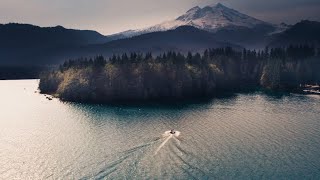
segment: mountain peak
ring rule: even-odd
[[[59,25],[56,26],[51,28],[61,29],[65,29],[63,26]]]
[[[226,8],[226,6],[225,6],[221,3],[218,3],[210,5],[210,7],[219,8]]]
[[[190,9],[185,13],[188,13],[193,12],[201,9],[199,6],[196,6]]]
[[[191,9],[181,16],[177,18],[175,23],[171,23],[169,24],[186,25],[190,25],[201,29],[210,31],[214,31],[220,28],[231,26],[253,27],[259,24],[267,24],[264,22],[249,16],[241,13],[233,9],[227,7],[220,3],[211,5],[200,8],[198,6]]]
[[[136,34],[141,34],[151,32],[159,31],[163,31],[175,29],[180,26],[192,26],[199,29],[211,32],[215,32],[222,28],[231,27],[243,27],[252,28],[256,26],[261,24],[265,25],[269,23],[267,23],[239,12],[231,8],[229,8],[220,3],[214,3],[216,4],[209,5],[202,8],[196,6],[190,9],[184,14],[175,19],[161,23],[151,27],[135,31]]]

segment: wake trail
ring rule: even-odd
[[[172,134],[168,136],[163,143],[159,146],[155,152],[155,155],[159,152],[162,147],[174,136]]]
[[[171,132],[170,131],[166,131],[163,135],[164,137],[168,136],[167,137],[164,141],[157,149],[155,152],[155,155],[159,152],[162,147],[172,138],[174,138],[179,144],[180,146],[180,141],[177,137],[179,136],[181,132],[177,131],[176,130],[174,134],[169,133]]]
[[[145,148],[147,148],[160,140],[162,138],[155,138],[150,142],[143,144],[121,152],[106,155],[105,159],[98,163],[98,166],[101,165],[101,167],[99,171],[94,175],[83,178],[86,179],[90,179],[94,177],[94,179],[104,179],[109,176],[120,169],[118,168],[122,166],[120,165],[126,161],[127,161],[126,164],[132,164],[132,167],[136,167],[137,161],[141,161],[141,157],[145,154],[143,152]],[[116,159],[112,160],[108,160],[107,161],[108,157],[116,157]],[[130,158],[136,158],[136,162],[132,162],[132,159],[130,162]],[[133,157],[137,152],[137,156]],[[109,163],[104,163],[107,162]]]

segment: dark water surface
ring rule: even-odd
[[[49,101],[42,95],[35,93],[38,85],[38,80],[25,80],[21,81],[0,81],[0,179],[320,179],[320,96],[304,96],[291,94],[283,95],[268,95],[261,92],[245,94],[236,94],[230,97],[218,98],[206,103],[192,103],[168,106],[162,105],[113,106],[93,105],[87,105],[72,103],[63,103],[56,99]],[[172,136],[163,132],[174,128],[182,133],[178,136]]]

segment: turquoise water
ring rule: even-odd
[[[63,103],[56,99],[50,101],[37,92],[38,80],[24,80],[22,81],[0,81],[0,179],[320,179],[320,97],[289,94],[270,95],[259,92],[244,94],[235,94],[227,97],[217,98],[207,102],[197,102],[167,106],[152,104],[146,105],[124,106],[88,105],[72,103]],[[164,132],[173,128],[181,132],[180,136],[172,136]]]

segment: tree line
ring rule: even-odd
[[[263,50],[248,50],[236,51],[230,47],[207,49],[202,54],[198,53],[192,53],[182,54],[178,52],[171,51],[155,56],[150,53],[126,53],[119,55],[114,55],[108,58],[101,56],[97,56],[93,58],[81,58],[74,60],[69,60],[60,65],[58,69],[50,72],[42,73],[40,80],[40,90],[44,93],[54,94],[62,99],[70,101],[99,102],[104,102],[124,100],[140,100],[184,98],[210,96],[214,95],[222,90],[230,90],[237,89],[248,85],[261,86],[273,89],[287,87],[294,87],[299,83],[315,82],[320,80],[320,76],[318,70],[320,66],[317,51],[315,47],[310,45],[301,45],[299,46],[291,46],[284,48],[266,48]]]

